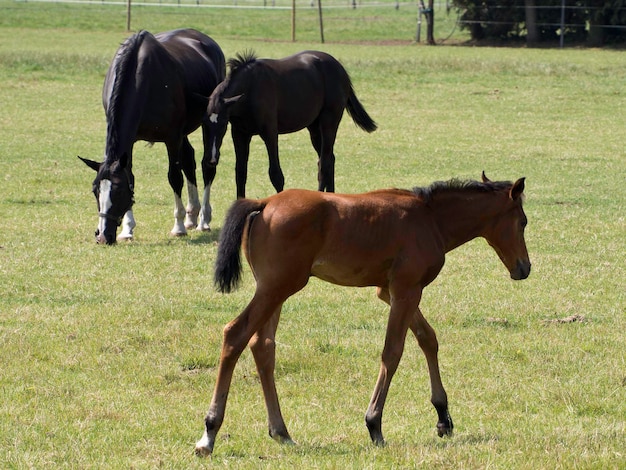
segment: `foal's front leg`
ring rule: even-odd
[[[415,293],[403,293],[397,297],[401,300],[391,300],[391,308],[387,327],[387,331],[382,356],[381,366],[377,382],[365,417],[366,425],[373,443],[380,446],[385,444],[382,432],[382,414],[391,381],[396,371],[403,353],[406,334],[409,326],[411,313],[419,301],[419,293],[415,299]],[[380,291],[378,296],[385,300]],[[387,290],[385,295],[389,300],[389,294]]]
[[[234,126],[232,126],[231,131],[234,147],[236,159],[235,166],[235,173],[237,198],[245,198],[246,194],[246,190],[247,174],[250,144],[252,136],[240,131]]]
[[[429,324],[423,316],[418,307],[412,318],[410,326],[411,330],[417,339],[419,345],[425,355],[429,371],[431,387],[431,401],[437,412],[438,416],[437,431],[439,436],[452,435],[453,429],[453,423],[448,410],[448,402],[446,393],[441,380],[438,361],[438,343],[434,329]]]
[[[261,137],[265,144],[268,153],[269,163],[269,169],[268,171],[270,180],[277,193],[283,191],[284,187],[284,175],[280,165],[278,143],[278,131],[274,129],[273,130],[262,132]]]

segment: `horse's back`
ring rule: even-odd
[[[282,59],[258,59],[257,69],[254,81],[251,86],[258,102],[264,104],[260,107],[267,116],[276,115],[279,134],[294,132],[308,126],[324,112],[340,117],[351,93],[351,84],[347,73],[338,61],[328,54],[317,51],[304,51]]]
[[[297,75],[301,76],[305,73],[316,77],[320,86],[327,90],[341,89],[348,93],[350,82],[349,77],[346,71],[339,61],[329,54],[324,52],[312,50],[306,50],[285,58],[272,61],[272,65],[279,75],[286,77]]]
[[[142,31],[128,38],[120,47],[107,73],[103,89],[103,102],[108,120],[121,122],[121,113],[132,114],[130,121],[137,124],[134,140],[144,140],[152,142],[162,142],[176,138],[179,132],[186,135],[194,131],[200,124],[206,108],[206,99],[225,75],[225,61],[223,53],[215,41],[197,30],[181,29],[154,34]],[[112,101],[118,102],[115,113],[108,113]]]
[[[174,60],[180,64],[180,69],[184,77],[184,81],[190,92],[200,94],[208,97],[218,83],[225,78],[225,58],[223,52],[217,43],[210,37],[194,29],[180,29],[156,34],[155,37]]]

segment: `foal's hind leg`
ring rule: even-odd
[[[257,292],[249,304],[239,316],[228,324],[224,329],[224,336],[216,384],[208,413],[205,418],[205,430],[202,438],[197,442],[195,451],[199,455],[206,456],[211,454],[213,450],[216,436],[223,422],[226,404],[235,366],[241,354],[252,337],[254,333],[263,328],[272,316],[280,307],[284,300],[276,300],[274,296],[261,295]]]
[[[274,375],[275,365],[275,335],[280,316],[280,306],[271,318],[252,338],[249,344],[254,357],[257,369],[263,390],[268,416],[269,434],[272,438],[281,443],[293,443],[285,425],[280,408],[277,394]]]
[[[448,410],[448,404],[447,395],[445,391],[441,380],[438,361],[438,343],[435,332],[423,316],[418,307],[411,320],[410,326],[411,330],[417,339],[420,347],[425,355],[429,371],[431,386],[431,401],[437,412],[438,416],[437,431],[439,436],[451,435],[453,430],[453,423]]]

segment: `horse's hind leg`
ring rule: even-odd
[[[216,175],[217,168],[216,164],[212,163],[209,154],[205,152],[201,163],[203,176],[204,188],[199,220],[198,221],[197,230],[202,231],[210,231],[210,223],[212,219],[212,208],[210,202],[210,197],[211,187]]]
[[[239,316],[228,324],[224,329],[224,336],[219,365],[217,379],[209,410],[205,418],[205,430],[203,436],[196,444],[196,453],[203,456],[210,455],[213,450],[216,436],[223,422],[229,390],[235,366],[241,354],[252,337],[254,333],[266,327],[266,323],[279,308],[284,300],[277,300],[273,297],[260,295],[257,292],[249,304]]]
[[[429,324],[423,316],[419,308],[418,308],[412,318],[410,325],[411,330],[417,339],[418,343],[424,354],[427,362],[431,385],[431,401],[437,412],[438,416],[437,431],[439,436],[451,435],[453,430],[453,423],[448,410],[448,402],[446,393],[441,380],[438,361],[438,343],[434,329]]]
[[[194,228],[197,226],[199,211],[200,213],[200,203],[198,195],[196,172],[195,152],[187,137],[184,137],[181,148],[181,163],[182,169],[187,180],[188,200],[188,204],[186,210],[184,225],[186,229]]]
[[[309,129],[311,136],[311,140],[319,156],[318,165],[318,188],[320,191],[335,192],[335,186],[334,182],[335,176],[335,156],[333,152],[338,128],[341,117],[340,112],[338,119],[335,112],[327,112],[319,116],[317,122],[317,126],[312,125]]]
[[[269,435],[275,440],[281,443],[293,443],[285,425],[280,408],[276,388],[274,375],[275,365],[275,335],[280,316],[280,306],[271,318],[252,338],[249,344],[254,357],[257,369],[263,390],[268,415]]]
[[[187,234],[184,222],[186,211],[182,201],[182,190],[184,183],[181,167],[182,167],[179,155],[179,150],[181,146],[181,142],[167,142],[166,145],[168,152],[169,163],[168,178],[171,187],[174,192],[175,205],[174,214],[175,222],[170,234],[174,236],[183,236]]]

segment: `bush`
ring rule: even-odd
[[[535,40],[539,42],[550,42],[559,39],[561,34],[561,25],[564,19],[564,38],[569,42],[579,43],[586,41],[591,45],[597,46],[609,43],[626,42],[626,0],[579,0],[574,2],[568,1],[562,19],[562,0],[544,0],[540,3],[527,0],[454,0],[454,4],[460,13],[461,28],[469,30],[472,40],[508,40],[526,37],[530,39],[529,29],[531,29],[533,20],[531,13],[534,12]]]

